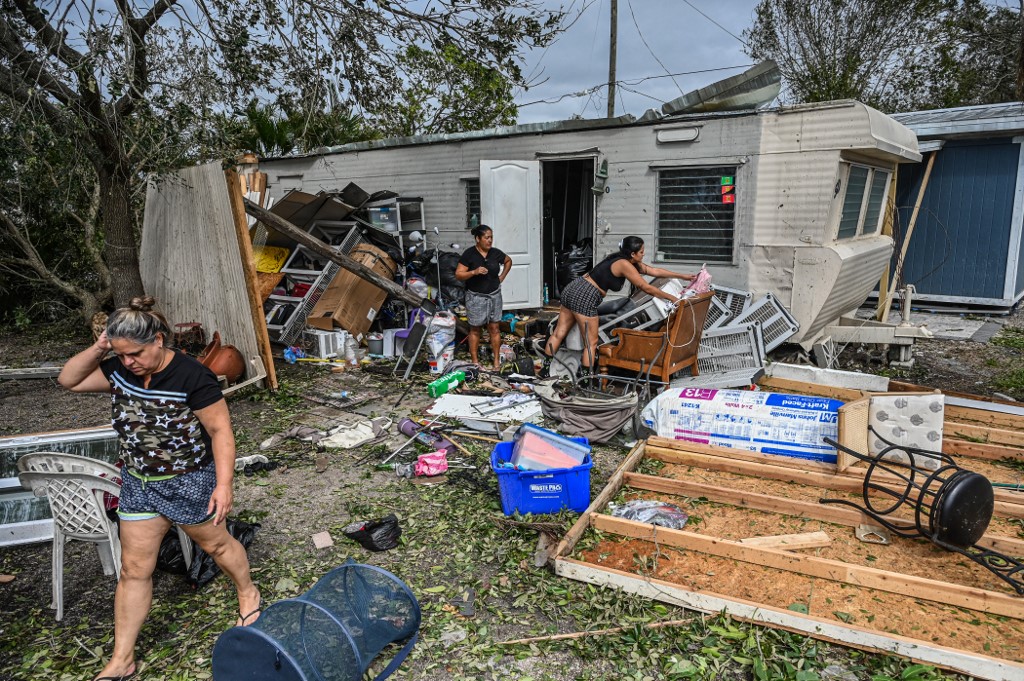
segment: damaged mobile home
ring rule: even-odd
[[[468,244],[467,227],[481,222],[495,228],[495,244],[512,257],[515,266],[504,284],[505,309],[540,308],[545,287],[557,298],[556,253],[592,238],[595,257],[614,250],[622,236],[636,234],[648,242],[648,262],[680,270],[695,270],[706,263],[717,284],[747,290],[770,292],[793,314],[801,329],[790,340],[808,348],[867,299],[891,257],[894,241],[881,233],[893,174],[898,164],[919,162],[916,135],[890,117],[852,100],[764,110],[601,120],[581,120],[525,125],[466,133],[391,139],[330,148],[313,155],[263,160],[258,167],[268,176],[268,192],[275,201],[291,190],[335,192],[350,182],[392,191],[421,201],[423,226],[433,240],[450,248]]]

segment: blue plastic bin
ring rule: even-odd
[[[585,511],[590,503],[590,470],[592,466],[591,456],[587,454],[582,464],[571,468],[540,471],[526,471],[499,467],[500,463],[511,461],[514,443],[503,442],[496,445],[491,454],[491,466],[497,476],[502,509],[505,515],[512,515],[516,512],[523,514],[557,513],[565,507],[579,513]],[[577,443],[588,444],[587,438],[572,438]]]

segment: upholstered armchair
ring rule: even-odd
[[[651,331],[617,328],[612,331],[612,336],[618,339],[618,344],[610,344],[599,347],[598,365],[601,373],[607,373],[609,367],[617,367],[632,371],[648,373],[667,384],[673,374],[687,367],[691,368],[692,375],[697,375],[697,352],[713,292],[709,292],[684,299],[670,316],[661,331]]]

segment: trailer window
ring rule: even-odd
[[[859,165],[848,164],[846,187],[837,235],[837,239],[845,239],[876,234],[878,230],[891,173],[883,169]]]
[[[657,237],[656,248],[658,260],[731,263],[733,259],[737,166],[718,166],[714,167],[665,169],[658,172],[657,223]]]
[[[466,195],[466,225],[469,230],[479,225],[481,220],[480,215],[480,179],[465,179]]]

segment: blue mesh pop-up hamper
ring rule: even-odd
[[[254,623],[247,627],[233,627],[220,636],[213,651],[212,664],[215,681],[360,681],[375,657],[391,643],[406,641],[405,645],[388,666],[376,678],[383,679],[397,669],[414,646],[421,619],[420,607],[413,593],[402,581],[386,570],[350,561],[330,572],[305,594],[269,605]]]

